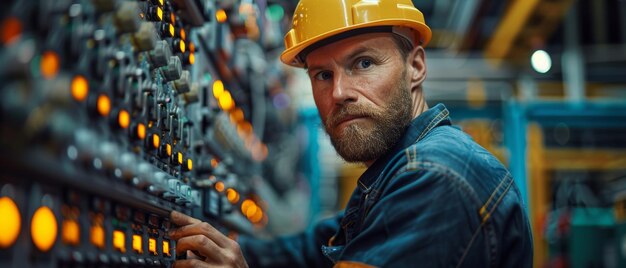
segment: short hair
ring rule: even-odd
[[[394,33],[392,35],[394,43],[395,43],[400,53],[402,58],[406,60],[406,59],[411,51],[412,51],[414,47],[411,41],[410,41],[406,38],[398,34]]]

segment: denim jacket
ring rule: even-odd
[[[401,140],[385,155],[374,162],[360,178],[344,212],[336,217],[322,222],[302,234],[265,241],[244,238],[240,240],[241,247],[250,267],[358,267],[362,264],[381,267],[532,267],[532,238],[528,217],[523,200],[509,172],[495,157],[477,144],[466,134],[450,125],[449,112],[441,103],[425,112],[412,121]]]

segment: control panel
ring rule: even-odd
[[[237,105],[223,64],[227,34],[221,24],[226,21],[226,14],[215,1],[203,0],[44,0],[38,1],[10,1],[4,4],[1,20],[0,109],[0,169],[0,267],[53,267],[86,266],[169,267],[178,257],[175,252],[176,243],[166,234],[173,226],[167,217],[174,209],[209,221],[226,233],[250,232],[268,221],[263,202],[250,185],[249,178],[260,174],[260,163],[267,157],[268,149],[258,137],[249,120],[250,110]]]

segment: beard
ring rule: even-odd
[[[329,116],[324,123],[325,130],[338,154],[347,162],[368,162],[379,158],[393,147],[401,138],[406,128],[411,122],[412,101],[406,81],[400,78],[399,82],[392,91],[390,100],[383,108],[376,108],[360,104],[347,104],[341,107],[334,113]],[[350,122],[342,129],[338,129],[338,125],[348,116],[352,116],[365,117],[367,121],[358,120],[355,122]]]

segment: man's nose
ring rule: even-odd
[[[342,105],[351,102],[356,102],[358,95],[354,88],[355,82],[354,84],[353,78],[346,74],[342,72],[336,72],[334,77],[332,95],[333,100],[336,105]]]

